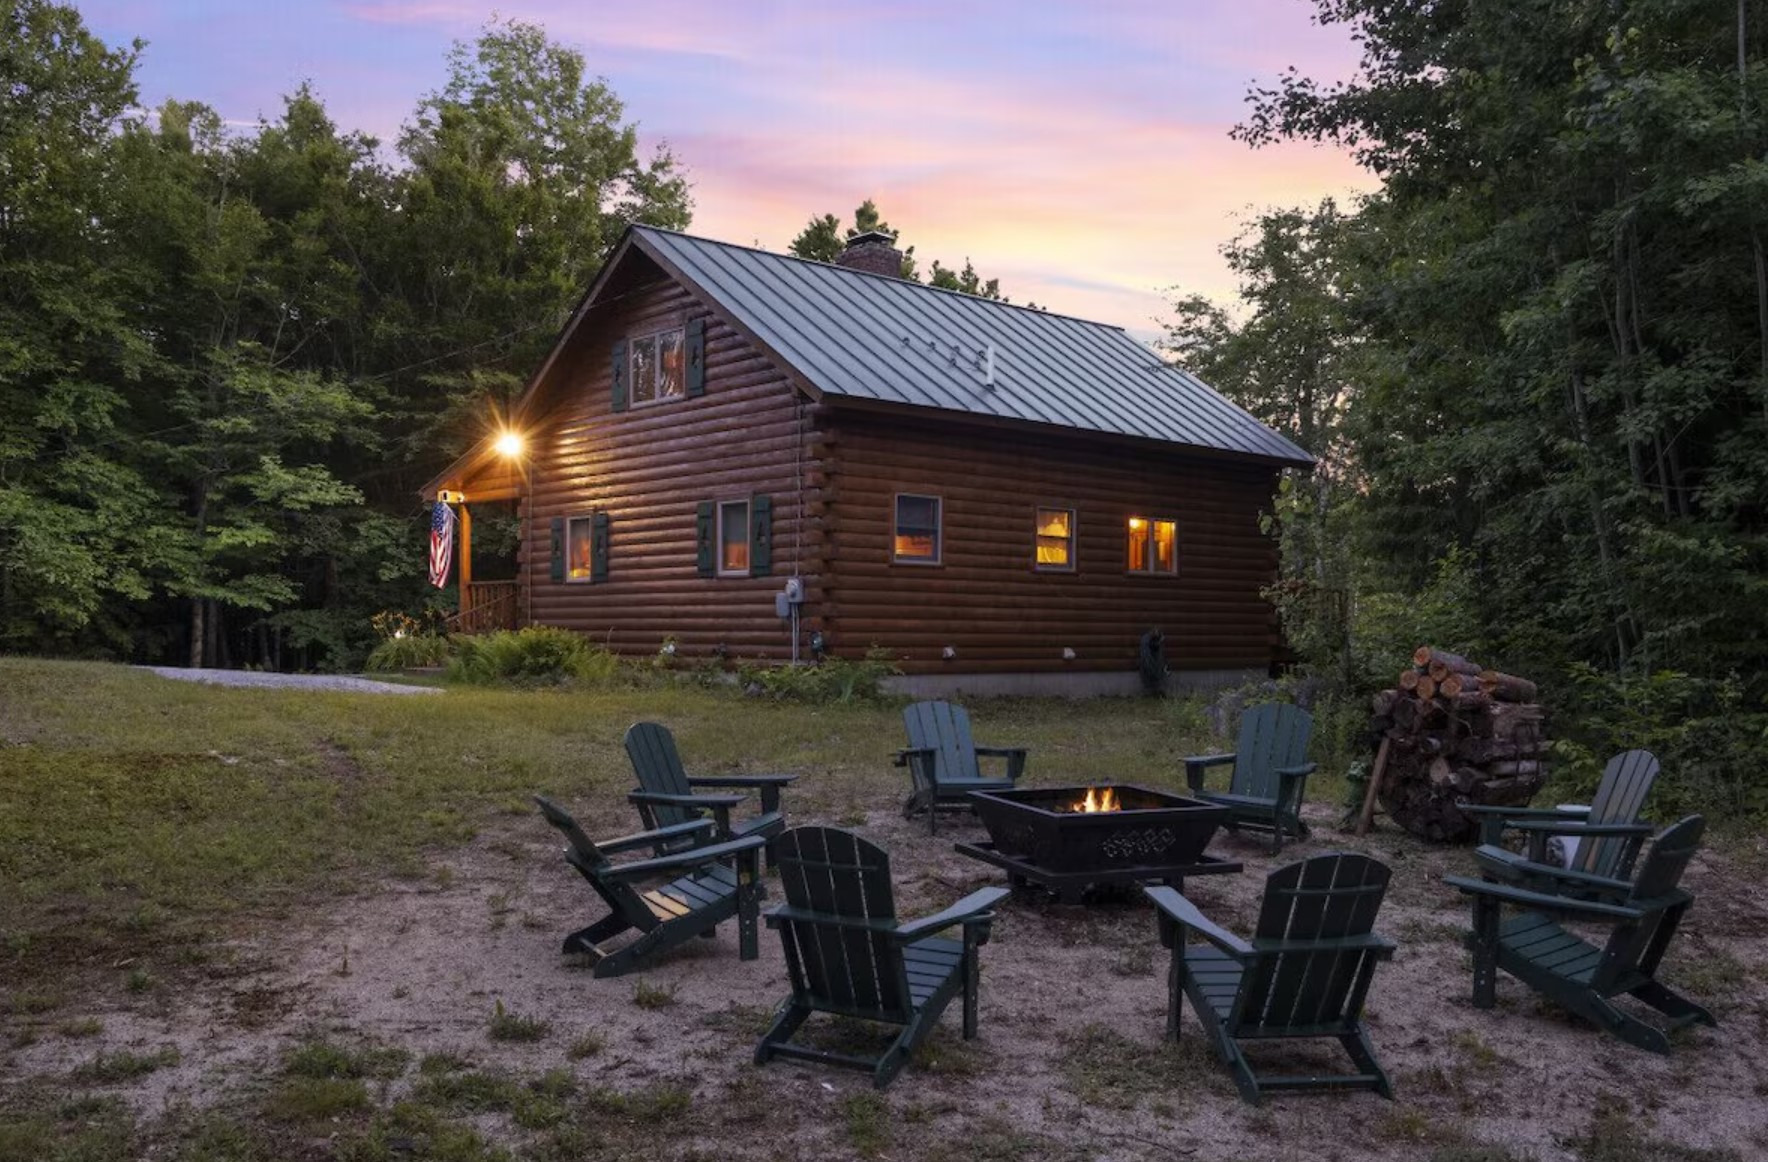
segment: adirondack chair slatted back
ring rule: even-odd
[[[1371,932],[1390,877],[1389,868],[1365,856],[1334,851],[1290,864],[1269,875],[1253,944],[1255,949],[1265,942],[1292,944],[1366,936]],[[1324,948],[1315,951],[1304,948],[1266,954],[1249,966],[1242,987],[1238,1031],[1342,1024],[1357,1017],[1375,965],[1375,952]]]
[[[906,1023],[913,1014],[903,956],[887,931],[869,931],[803,920],[789,920],[780,924],[794,991],[814,1007]],[[896,916],[887,853],[874,844],[837,828],[801,827],[786,832],[774,842],[774,856],[787,906],[832,917],[873,921],[893,929]]]
[[[1615,756],[1606,765],[1604,774],[1590,805],[1589,821],[1596,824],[1631,823],[1638,820],[1645,801],[1659,772],[1659,762],[1651,753],[1641,750],[1630,750]],[[1580,843],[1572,866],[1574,870],[1616,879],[1624,872],[1618,864],[1629,844],[1625,837],[1601,837]]]
[[[657,920],[636,890],[628,884],[610,879],[600,874],[611,865],[608,859],[568,813],[544,797],[534,796],[535,801],[547,821],[564,835],[569,844],[565,857],[590,883],[612,910],[622,915],[642,931],[656,927]]]
[[[904,722],[911,748],[935,748],[935,779],[939,782],[980,779],[980,774],[968,713],[963,707],[944,702],[913,703],[904,709]]]
[[[692,792],[671,732],[659,723],[639,722],[630,727],[624,736],[624,744],[641,789],[652,793],[688,795]],[[697,820],[705,814],[700,809],[673,805],[645,804],[650,827],[659,828]]]
[[[1685,909],[1687,897],[1678,891],[1680,880],[1698,847],[1705,828],[1704,818],[1698,815],[1686,818],[1664,831],[1652,844],[1630,894],[1628,905],[1645,910],[1641,920],[1616,927],[1604,950],[1603,959],[1592,974],[1590,986],[1599,991],[1610,989],[1627,977],[1641,971],[1649,976],[1655,969]]]
[[[1250,707],[1242,713],[1234,772],[1230,788],[1232,794],[1272,799],[1280,793],[1276,769],[1299,766],[1304,763],[1313,723],[1310,714],[1291,704],[1271,703]]]

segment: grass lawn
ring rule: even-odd
[[[1748,1116],[1768,1092],[1759,1048],[1768,1025],[1767,916],[1746,884],[1762,865],[1760,848],[1732,839],[1697,867],[1698,905],[1672,977],[1721,1013],[1722,1029],[1692,1036],[1671,1059],[1649,1058],[1546,1012],[1511,981],[1496,1015],[1467,1008],[1461,904],[1436,881],[1469,861],[1386,829],[1366,845],[1332,833],[1343,786],[1327,771],[1309,787],[1316,838],[1294,853],[1365,845],[1396,867],[1382,926],[1404,946],[1370,1001],[1377,1045],[1402,1091],[1396,1104],[1371,1097],[1283,1097],[1258,1111],[1240,1104],[1191,1025],[1179,1045],[1162,1042],[1164,962],[1145,907],[1077,908],[1014,900],[985,953],[982,1037],[962,1043],[953,1010],[928,1054],[882,1095],[851,1074],[748,1063],[749,1047],[786,987],[777,940],[764,931],[762,961],[738,963],[730,930],[633,978],[595,981],[556,952],[591,902],[527,800],[538,791],[569,805],[595,836],[638,830],[621,732],[641,717],[669,724],[692,770],[801,772],[786,801],[793,820],[855,827],[890,849],[903,913],[933,911],[997,874],[951,854],[949,841],[981,834],[968,822],[933,840],[897,816],[907,777],[888,762],[902,735],[896,706],[805,708],[692,688],[570,693],[458,690],[423,698],[195,686],[113,666],[0,659],[0,1161],[93,1159],[904,1158],[1424,1157],[1442,1162],[1746,1158],[1768,1149],[1768,1129]],[[1178,756],[1221,749],[1197,703],[1001,701],[973,704],[979,740],[1030,747],[1032,782],[1125,781],[1182,786]],[[1244,930],[1271,862],[1256,842],[1217,841],[1248,870],[1198,887],[1211,912]],[[1678,1082],[1700,1077],[1705,1097],[1669,1100]],[[1540,1103],[1559,1111],[1549,1128],[1527,1114]]]

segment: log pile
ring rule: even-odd
[[[1371,730],[1385,752],[1377,770],[1379,802],[1390,817],[1415,834],[1437,842],[1471,839],[1478,832],[1475,818],[1457,809],[1458,802],[1486,805],[1525,805],[1546,780],[1544,717],[1534,682],[1484,668],[1461,656],[1422,646],[1414,655],[1414,666],[1401,673],[1395,687],[1373,696]]]

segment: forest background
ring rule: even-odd
[[[1366,198],[1258,212],[1223,250],[1242,287],[1237,304],[1176,291],[1162,349],[1319,457],[1319,471],[1286,480],[1269,522],[1282,545],[1284,578],[1271,594],[1341,741],[1355,734],[1368,691],[1389,683],[1413,646],[1428,642],[1540,680],[1557,710],[1567,770],[1592,771],[1611,748],[1648,746],[1676,773],[1677,800],[1740,816],[1768,814],[1768,254],[1768,22],[1745,0],[1569,0],[1508,5],[1316,0],[1316,19],[1353,28],[1364,50],[1357,77],[1334,86],[1291,72],[1253,90],[1237,136],[1251,148],[1298,137],[1347,147],[1381,184]],[[0,9],[0,650],[142,661],[333,670],[359,666],[382,610],[419,614],[449,599],[425,587],[422,482],[476,439],[509,404],[626,224],[690,225],[691,189],[667,148],[643,155],[623,105],[578,54],[529,24],[494,23],[451,55],[447,84],[419,100],[392,149],[330,121],[320,93],[296,91],[277,118],[242,133],[197,102],[138,109],[133,75],[141,46],[106,46],[63,3],[9,0]],[[814,213],[793,248],[823,258],[843,226]],[[933,262],[921,278],[997,296],[996,282]],[[508,555],[516,532],[511,519],[476,524],[480,551]]]

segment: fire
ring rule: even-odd
[[[1072,810],[1078,813],[1116,812],[1122,808],[1114,786],[1101,788],[1088,788],[1084,797],[1074,803]]]

